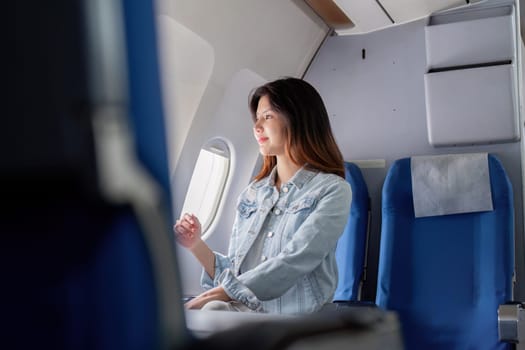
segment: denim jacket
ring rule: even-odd
[[[282,185],[279,192],[274,185],[275,167],[268,177],[256,182],[252,182],[239,196],[236,215],[227,256],[215,252],[215,273],[213,281],[204,270],[201,279],[202,286],[207,289],[220,285],[231,298],[241,302],[254,311],[272,313],[295,314],[317,311],[325,304],[331,302],[338,282],[338,276],[335,255],[335,247],[347,221],[349,213],[352,194],[349,184],[342,178],[337,175],[308,170],[303,167],[286,183]],[[257,266],[241,274],[241,265],[249,252],[258,235],[264,235],[262,244],[261,259]],[[268,215],[276,216],[268,220]]]

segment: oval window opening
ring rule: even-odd
[[[199,219],[201,223],[203,239],[207,235],[208,231],[215,219],[228,178],[230,163],[230,151],[226,142],[218,138],[214,138],[207,142],[201,149],[193,172],[185,199],[182,212],[195,214]]]

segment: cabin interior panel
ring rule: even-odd
[[[367,29],[360,22],[359,11],[371,11],[375,5],[351,11],[336,0],[354,25],[346,35],[327,36],[329,28],[303,0],[286,1],[226,0],[217,3],[201,0],[156,0],[156,7],[159,23],[163,71],[173,73],[163,77],[165,100],[172,101],[176,108],[167,108],[170,146],[170,162],[175,217],[179,216],[195,162],[202,146],[212,137],[222,137],[231,142],[233,155],[254,148],[250,130],[242,131],[218,120],[225,96],[235,86],[239,75],[247,74],[252,77],[251,84],[284,76],[303,76],[317,87],[326,103],[336,137],[347,161],[372,160],[377,162],[361,162],[362,170],[368,185],[372,201],[372,213],[367,280],[364,285],[363,299],[374,300],[381,221],[381,190],[386,171],[393,160],[410,155],[479,152],[492,152],[501,159],[510,176],[515,192],[516,230],[516,263],[518,279],[516,298],[525,300],[525,264],[523,166],[525,159],[523,118],[520,125],[521,141],[486,145],[436,148],[428,144],[424,76],[426,72],[425,33],[426,18],[410,22],[416,15],[399,12],[389,0],[382,5],[395,22],[384,21]],[[181,33],[165,30],[169,28],[181,28],[202,40],[212,57],[207,85],[194,96],[186,99],[187,85],[181,93],[181,85],[170,89],[170,81],[175,81],[184,73],[183,59],[173,58],[177,50],[162,50],[166,46],[180,47],[178,43]],[[246,166],[231,180],[234,185],[228,187],[219,220],[208,240],[213,249],[226,252],[234,215],[236,195],[252,176],[256,154],[250,154]],[[200,293],[201,289],[198,283],[198,261],[183,251],[180,255],[186,294]],[[410,8],[423,16],[435,8],[436,2],[429,1]],[[237,112],[236,118],[249,118],[247,109]],[[187,55],[192,53],[189,47],[179,51]],[[523,109],[523,97],[520,91],[520,108]],[[460,4],[451,0],[446,7]],[[374,8],[382,17],[386,12]],[[176,26],[161,25],[172,21]],[[186,62],[196,62],[189,57]]]
[[[329,37],[322,46],[304,78],[318,88],[325,101],[338,142],[347,161],[376,159],[385,160],[385,168],[364,168],[363,173],[370,192],[372,209],[371,218],[371,231],[368,258],[368,272],[363,291],[363,299],[374,300],[375,296],[381,220],[381,189],[387,169],[395,159],[417,155],[487,152],[494,154],[501,160],[508,173],[514,189],[516,240],[516,254],[517,284],[514,296],[519,300],[525,300],[525,280],[523,204],[523,179],[522,166],[524,149],[523,141],[497,144],[454,147],[434,147],[429,144],[427,134],[424,77],[426,70],[425,39],[424,30],[427,21],[424,19],[365,34]]]

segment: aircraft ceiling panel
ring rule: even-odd
[[[377,2],[373,0],[333,0],[350,19],[354,23],[355,27],[347,29],[336,30],[337,34],[342,35],[368,32],[389,26],[393,23]]]
[[[467,1],[463,0],[380,0],[380,2],[384,8],[396,23],[406,22],[425,17],[434,12],[463,5],[467,5]]]

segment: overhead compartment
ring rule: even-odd
[[[429,22],[425,29],[427,68],[424,78],[425,88],[428,140],[432,146],[453,146],[510,142],[519,140],[519,117],[516,36],[514,5],[503,6],[453,11],[430,17]]]

